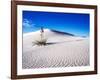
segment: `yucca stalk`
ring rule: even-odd
[[[37,41],[33,42],[35,45],[40,45],[38,46],[46,45],[47,39],[44,38],[44,31],[43,27],[41,27],[40,32],[40,40],[35,40]]]
[[[44,35],[43,37],[44,33],[44,30],[42,26],[41,28],[40,34],[41,38],[41,42],[43,41]]]

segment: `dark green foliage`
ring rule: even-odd
[[[42,40],[33,42],[35,46],[36,45],[41,46],[43,45],[46,45],[47,40],[46,39]]]

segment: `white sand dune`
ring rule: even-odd
[[[45,29],[45,33],[44,35],[47,39],[47,43],[55,43],[53,44],[43,46],[39,46],[34,44],[34,41],[39,39],[40,32],[39,31],[25,34],[23,36],[23,52],[22,57],[23,55],[22,60],[22,68],[26,69],[33,68],[40,68],[57,67],[67,67],[71,66],[69,67],[76,66],[85,66],[89,65],[89,38],[85,38],[81,37],[71,36],[66,34],[66,35],[59,34],[51,31],[52,30]]]

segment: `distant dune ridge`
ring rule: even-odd
[[[35,41],[40,39],[40,31],[39,31],[28,33],[23,34],[23,45],[22,62],[22,67],[23,69],[38,68],[42,68],[59,67],[65,67],[82,66],[88,66],[90,64],[89,61],[89,37],[78,37],[72,34],[68,33],[61,32],[54,30],[44,29],[44,35],[43,35],[47,40],[47,45],[43,46],[39,46],[34,44]]]

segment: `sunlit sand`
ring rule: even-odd
[[[23,46],[22,63],[22,67],[23,69],[38,68],[42,68],[59,67],[65,67],[82,66],[88,66],[89,64],[89,38],[87,37],[80,37],[68,34],[65,34],[57,32],[47,29],[44,30],[44,35],[43,35],[46,40],[47,38],[47,43],[44,47],[44,45],[39,46],[39,45],[34,44],[35,41],[40,39],[40,31],[39,31],[28,33],[23,34]]]

